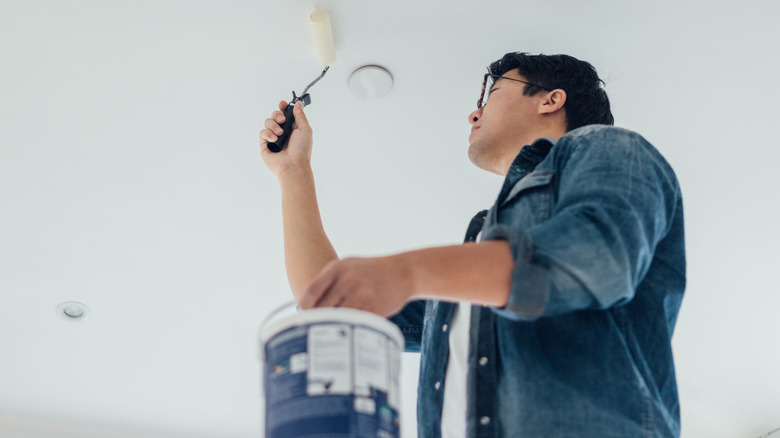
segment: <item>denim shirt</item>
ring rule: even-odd
[[[507,240],[515,261],[508,304],[501,308],[472,306],[467,382],[467,437],[593,437],[679,437],[680,417],[671,341],[685,286],[685,254],[681,192],[674,172],[657,150],[638,134],[621,128],[593,125],[571,131],[556,142],[544,138],[522,148],[510,168],[496,202],[488,212],[482,230],[482,240]],[[440,301],[413,301],[392,318],[406,338],[407,351],[422,352],[418,396],[418,429],[420,438],[439,438],[448,351],[449,323],[455,303]]]

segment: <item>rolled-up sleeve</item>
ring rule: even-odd
[[[427,302],[424,300],[410,302],[398,313],[388,318],[390,322],[394,323],[399,329],[404,337],[405,345],[404,352],[414,352],[419,353],[421,349],[423,327],[424,325],[424,318]]]
[[[511,292],[505,307],[493,309],[500,315],[512,319],[528,320],[585,309],[605,309],[631,300],[637,287],[650,267],[655,246],[667,234],[680,192],[674,173],[658,152],[641,136],[626,130],[605,127],[591,130],[579,136],[563,137],[551,151],[556,177],[551,187],[552,195],[549,218],[538,223],[524,224],[513,220],[512,203],[499,208],[498,215],[502,219],[485,227],[482,240],[508,240],[514,259]]]

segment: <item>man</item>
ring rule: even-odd
[[[282,190],[285,250],[289,281],[301,308],[337,306],[363,309],[390,317],[406,336],[407,350],[422,351],[417,419],[420,437],[678,437],[680,432],[678,397],[670,342],[686,282],[681,193],[674,172],[658,152],[638,134],[614,127],[609,102],[593,66],[566,55],[545,56],[511,52],[489,66],[477,110],[470,115],[469,157],[476,166],[507,178],[492,209],[473,218],[464,245],[422,249],[384,257],[339,259],[322,229],[309,161],[312,144],[310,127],[300,106],[294,107],[297,124],[287,149],[278,155],[268,151],[264,143],[275,140],[284,117],[277,110],[260,134],[264,162],[278,177]]]

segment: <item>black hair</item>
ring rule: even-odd
[[[532,55],[522,52],[505,54],[501,59],[494,62],[487,68],[492,75],[502,75],[514,69],[519,69],[519,73],[530,82],[551,90],[556,89],[563,89],[567,96],[564,106],[568,131],[591,124],[613,125],[614,121],[606,91],[601,87],[604,83],[598,76],[594,67],[587,62],[579,60],[569,55]],[[523,94],[533,96],[544,89],[533,85],[526,85]]]

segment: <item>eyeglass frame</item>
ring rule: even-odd
[[[499,79],[504,79],[519,82],[540,88],[546,91],[553,91],[553,89],[536,84],[521,80],[507,77],[490,73],[486,73],[483,78],[482,89],[480,97],[478,103],[477,108],[480,109],[487,103],[483,104],[483,100],[485,96],[488,76],[494,78],[495,83]],[[492,85],[491,88],[492,91]],[[489,91],[488,94],[489,97]]]

